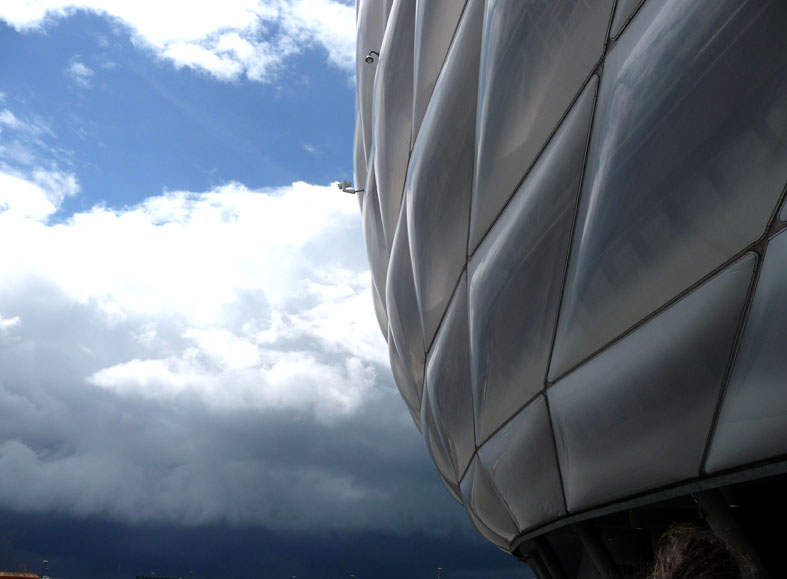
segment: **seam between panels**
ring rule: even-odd
[[[508,543],[510,552],[510,545],[516,537],[519,532],[518,524],[509,505],[497,487],[497,486],[481,460],[480,455],[478,455],[478,463],[477,468],[481,469],[486,477],[496,498],[498,499],[504,508],[509,519],[515,531],[512,539]]]
[[[551,365],[564,296],[576,225],[578,218],[582,191],[587,171],[587,164],[591,141],[597,122],[597,107],[601,86],[604,59],[606,55],[606,45],[605,53],[582,89],[585,90],[593,75],[597,74],[598,82],[593,99],[591,114],[580,171],[574,202],[572,219],[564,257],[565,257],[558,301],[552,327],[552,332],[541,393],[543,394],[546,406],[552,449],[560,483],[561,497],[563,501],[564,511],[568,514],[568,508],[563,471],[557,450],[555,426],[547,394],[548,378]]]
[[[541,395],[544,394],[543,389],[538,391],[533,395],[527,399],[524,403],[517,407],[515,411],[498,426],[487,436],[481,441],[477,445],[479,449],[485,445],[510,423],[523,411]]]
[[[611,35],[612,29],[617,11],[620,4],[621,4],[621,0],[613,0],[607,27],[606,38],[604,45],[603,57],[605,60],[606,54],[610,51],[610,46],[614,41],[622,32],[623,28],[622,27],[619,34],[613,39]]]
[[[441,330],[451,304],[455,298],[463,276],[465,277],[468,304],[464,322],[467,330],[468,350],[470,341],[469,330],[469,280],[468,259],[465,251],[465,258],[463,266],[458,275],[435,330],[434,334],[427,345],[426,336],[422,325],[422,332],[424,339],[424,385],[426,381],[426,371],[429,361],[428,357]],[[436,87],[445,70],[445,65],[454,47],[458,32],[466,15],[468,5],[472,0],[466,0],[444,60],[434,86]],[[474,411],[470,414],[473,421],[473,445],[474,449],[470,459],[462,472],[457,474],[458,478],[458,485],[463,480],[473,460],[477,455],[478,449],[475,438],[475,415]],[[466,228],[467,232],[466,238],[469,239],[470,212],[472,205],[472,185],[474,173],[475,151],[473,146],[473,158],[471,162],[470,190],[468,197],[468,207]],[[472,404],[472,372],[470,372],[468,384],[470,389],[471,406]],[[425,117],[433,98],[433,91],[423,117]],[[478,94],[476,92],[476,113],[477,115]],[[475,143],[475,126],[474,128],[473,143]],[[422,134],[420,130],[416,139]],[[479,78],[480,76],[480,61],[479,63]],[[408,158],[408,173],[410,160]],[[411,255],[411,269],[412,267],[412,253]]]
[[[589,129],[587,134],[575,199],[574,203],[572,221],[570,225],[562,277],[550,344],[545,372],[543,379],[544,386],[542,390],[545,392],[549,384],[548,378],[551,367],[564,298],[568,273],[577,223],[579,216],[579,210],[581,203],[583,185],[587,174],[587,166],[591,140],[596,129],[598,100],[601,88],[603,65],[599,64],[593,73],[598,75],[598,86],[594,96]]]
[[[414,66],[412,66],[410,74],[412,86],[410,93],[411,98],[409,131],[408,138],[407,157],[404,169],[404,177],[399,195],[400,199],[400,215],[403,206],[406,201],[405,194],[407,190],[407,178],[412,155],[412,149],[409,144],[413,142],[413,135],[412,114],[414,107]],[[394,227],[389,244],[387,239],[385,240],[388,253],[388,266],[390,269],[390,258],[393,246],[393,242],[398,225],[398,218],[397,220],[397,226]],[[412,21],[413,37],[413,57],[409,60],[414,61],[415,23],[416,9],[413,5],[413,17]],[[375,72],[375,82],[380,71],[379,64]],[[385,31],[388,27],[387,23],[383,32],[383,39],[385,36]],[[409,245],[409,230],[408,232],[408,247]],[[388,81],[389,85],[391,80],[389,77]],[[373,96],[376,91],[373,88]],[[411,270],[412,268],[412,256],[411,258]],[[379,196],[379,186],[378,188],[378,198]],[[382,214],[382,204],[380,208]],[[387,311],[387,302],[386,304],[386,313]],[[387,80],[383,78],[382,81]]]
[[[574,206],[574,212],[569,231],[569,237],[565,257],[562,280],[552,334],[544,380],[544,394],[549,386],[549,377],[563,303],[572,250],[582,197],[582,191],[587,172],[587,165],[592,137],[597,128],[597,114],[598,102],[602,87],[603,73],[607,55],[611,49],[611,42],[610,33],[614,19],[620,0],[614,0],[607,27],[606,38],[601,57],[575,98],[576,102],[591,80],[594,73],[598,78],[598,84],[594,95],[591,114],[591,118],[585,144],[585,149],[580,170],[580,174]],[[569,109],[573,108],[574,102]]]
[[[475,247],[471,249],[469,245],[469,227],[468,230],[468,259],[471,259],[481,246],[503,214],[522,185],[543,155],[546,149],[553,139],[558,130],[564,123],[569,113],[573,108],[592,77],[603,64],[606,53],[604,50],[601,56],[592,68],[590,72],[584,79],[579,89],[568,104],[566,109],[546,138],[543,144],[521,177],[511,191],[505,202],[484,233],[479,238],[479,240]],[[471,210],[472,208],[472,189],[471,191]]]
[[[771,211],[768,223],[760,237],[749,243],[743,248],[723,261],[703,276],[651,311],[639,320],[586,355],[551,381],[547,378],[546,387],[548,388],[606,350],[661,313],[721,272],[748,252],[752,251],[758,254],[762,254],[769,238],[787,227],[787,222],[780,222],[779,217],[783,204],[787,203],[787,184],[785,184],[774,209]],[[565,289],[565,279],[561,295],[561,309],[562,307],[562,295]],[[575,231],[576,224],[572,230],[572,242]],[[551,354],[550,352],[550,367],[551,365]]]
[[[420,133],[420,129],[423,124],[423,120],[430,105],[438,82],[444,71],[446,62],[455,42],[456,36],[466,12],[468,4],[473,0],[464,0],[464,4],[444,57],[441,64],[440,69],[437,75],[420,121],[418,133],[414,135],[414,125],[411,119],[411,134],[410,155],[414,149],[416,141]],[[414,75],[413,84],[413,110],[415,107],[415,92],[416,84]],[[417,19],[418,13],[418,4],[423,1],[429,2],[431,0],[416,0],[415,15]],[[414,60],[415,58],[415,21],[414,23]]]
[[[664,486],[652,491],[643,492],[624,498],[611,501],[547,523],[519,535],[511,544],[517,547],[534,538],[561,528],[626,510],[654,504],[670,498],[683,497],[700,491],[719,488],[733,484],[769,477],[787,474],[787,455],[781,455],[773,460],[755,463],[748,468],[735,471],[729,471],[710,477]]]
[[[702,476],[705,471],[705,467],[710,450],[718,425],[718,421],[726,398],[726,394],[735,366],[758,284],[765,258],[765,249],[760,252],[754,252],[756,260],[746,294],[742,310],[739,315],[734,339],[729,352],[724,374],[717,398],[711,422],[706,439],[698,471],[698,476]]]
[[[442,313],[430,342],[427,345],[424,333],[424,346],[427,354],[429,353],[442,326],[450,304],[454,297],[463,274],[467,274],[468,296],[468,341],[469,339],[469,275],[468,264],[469,260],[466,254],[464,264],[455,283],[445,309]],[[469,187],[467,221],[467,239],[469,240],[470,215],[472,207],[473,181],[475,169],[475,147],[473,146]],[[466,0],[463,10],[454,33],[451,44],[446,54],[446,62],[453,48],[457,32],[462,25],[468,5],[474,0]],[[445,60],[435,85],[435,88],[445,68]],[[474,121],[473,135],[473,139],[472,143],[475,144],[475,127],[476,123]],[[476,115],[477,117],[478,99],[478,90],[476,93]],[[479,62],[479,70],[478,74],[480,80],[480,59]],[[483,41],[483,29],[481,32]],[[430,105],[432,100],[430,96]],[[429,107],[427,104],[427,111]]]
[[[584,82],[582,87],[565,113],[558,127],[564,123],[566,118],[590,83],[595,74],[598,79],[590,114],[590,118],[575,196],[572,218],[564,257],[563,274],[561,278],[560,292],[553,322],[552,332],[541,393],[544,397],[553,455],[560,485],[560,494],[566,516],[569,512],[563,470],[557,449],[557,439],[551,407],[547,395],[548,378],[551,365],[564,296],[575,231],[578,218],[583,187],[587,172],[587,165],[591,142],[598,120],[597,114],[598,100],[602,89],[603,69],[610,46],[610,32],[617,8],[619,0],[614,0],[611,8],[607,26],[606,36],[601,55],[595,66]]]
[[[779,218],[787,188],[787,184],[781,194],[768,226],[762,237],[750,250],[756,255],[756,261],[743,309],[723,380],[718,397],[702,458],[699,471],[700,477],[705,471],[705,467],[712,443],[715,437],[722,408],[726,399],[726,395],[735,367],[742,342],[745,335],[749,316],[754,302],[760,278],[771,239],[787,227],[787,223],[782,223]]]
[[[461,473],[457,471],[457,484],[460,484],[464,478],[471,463],[477,457],[480,463],[480,456],[478,455],[479,447],[476,440],[475,434],[476,430],[475,417],[475,412],[473,406],[473,393],[471,361],[470,352],[469,315],[469,277],[467,274],[467,263],[466,263],[452,296],[448,307],[446,307],[446,313],[458,290],[459,285],[464,276],[465,284],[465,292],[467,301],[466,306],[466,315],[463,321],[466,332],[468,350],[467,355],[468,374],[467,379],[467,386],[471,409],[470,417],[472,422],[473,446],[473,451],[470,458]],[[436,338],[438,332],[443,323],[442,319],[434,338]]]
[[[770,223],[769,231],[765,233],[765,237],[771,237],[783,229],[787,227],[787,220],[781,221],[780,216],[783,211],[787,211],[787,182],[785,184],[772,216]]]
[[[638,0],[638,6],[636,6],[631,15],[621,25],[620,30],[614,38],[610,38],[610,40],[616,43],[623,33],[626,31],[633,20],[642,9],[647,2],[647,0]],[[616,11],[617,9],[617,4],[620,4],[620,0],[618,0],[616,4]],[[614,20],[614,13],[613,15],[613,22]]]
[[[550,388],[565,377],[610,348],[622,340],[704,284],[719,274],[732,264],[750,252],[756,252],[761,243],[761,238],[758,238],[725,260],[709,272],[668,300],[663,305],[659,306],[616,336],[587,355],[551,381],[547,382],[546,389]]]
[[[756,248],[760,242],[759,238],[757,241],[746,246],[689,286],[671,298],[615,337],[592,352],[547,384],[548,389],[565,377],[613,346],[666,310],[723,271],[732,264]]]
[[[474,451],[471,459],[461,475],[459,482],[463,480],[474,458],[480,461],[479,450],[480,446],[477,439],[477,428],[472,364],[473,358],[471,352],[472,338],[470,334],[470,271],[469,266],[470,258],[469,251],[470,231],[472,212],[477,152],[477,141],[478,115],[481,75],[481,68],[485,33],[486,13],[486,0],[476,0],[483,1],[483,5],[477,8],[482,11],[481,18],[481,26],[479,44],[479,58],[477,70],[477,79],[475,85],[475,111],[472,132],[472,155],[467,206],[465,253],[465,262],[463,270],[465,275],[467,304],[465,325],[467,330],[468,350],[468,365],[469,369],[468,382],[470,390],[471,414]],[[457,29],[461,25],[468,7],[473,0],[466,0],[461,19]]]
[[[543,394],[546,407],[547,417],[549,425],[549,431],[552,444],[552,450],[560,484],[561,497],[563,501],[563,505],[565,514],[569,514],[568,504],[566,495],[565,484],[562,470],[557,449],[557,445],[554,424],[550,405],[545,391]]]

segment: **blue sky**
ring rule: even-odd
[[[263,576],[335,577],[430,577],[442,565],[444,579],[526,577],[526,568],[485,542],[441,486],[422,441],[392,382],[386,346],[374,317],[357,199],[338,191],[332,181],[351,177],[354,91],[354,6],[335,0],[228,0],[205,4],[187,1],[11,0],[0,4],[0,325],[0,522],[0,568],[31,567],[47,557],[54,577],[127,577],[155,569],[159,574],[236,577],[258,568]]]
[[[228,181],[240,181],[251,188],[288,185],[297,180],[323,184],[353,174],[346,146],[351,141],[354,120],[352,80],[346,71],[328,63],[318,47],[310,47],[286,61],[273,77],[265,82],[251,82],[242,76],[223,82],[202,68],[178,67],[172,61],[155,57],[150,48],[135,46],[126,27],[90,12],[81,12],[22,35],[4,23],[0,29],[0,90],[5,94],[4,107],[23,119],[33,117],[48,129],[42,141],[53,150],[40,152],[67,169],[77,169],[82,194],[62,207],[66,215],[102,201],[111,206],[133,203],[162,190],[204,191]]]

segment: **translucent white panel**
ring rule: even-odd
[[[427,448],[445,484],[458,487],[458,477],[450,458],[445,440],[438,421],[436,421],[427,389],[425,389],[422,401],[421,414],[422,431],[426,442]]]
[[[558,377],[753,242],[765,232],[787,178],[787,2],[743,3],[738,0],[648,0],[606,59],[573,244],[550,377]]]
[[[363,137],[360,116],[360,112],[356,111],[356,120],[354,142],[353,175],[353,186],[357,189],[365,189],[367,170],[366,156],[363,147]],[[363,200],[364,192],[359,190],[356,194],[359,207],[363,210]]]
[[[440,424],[448,451],[458,476],[464,472],[475,450],[475,441],[473,423],[473,408],[470,381],[466,280],[463,275],[430,352],[426,370],[426,381],[436,421]]]
[[[472,174],[475,102],[483,10],[483,0],[470,0],[437,83],[412,154],[407,180],[407,202],[408,224],[416,289],[426,344],[430,344],[467,259],[466,249],[469,203]]]
[[[565,266],[572,223],[597,84],[595,75],[547,148],[469,263],[470,279],[470,346],[477,435],[480,444],[544,386]]]
[[[373,137],[376,151],[374,161],[384,234],[389,249],[392,244],[402,198],[410,148],[412,121],[413,59],[415,0],[394,0],[381,47],[374,91],[374,116]]]
[[[613,0],[489,0],[487,4],[479,92],[477,128],[477,142],[470,237],[470,253],[475,248],[515,189],[601,57],[611,15]]]
[[[484,537],[497,545],[507,549],[517,532],[515,525],[506,507],[485,471],[478,458],[474,458],[460,486],[463,502],[475,526]]]
[[[550,422],[545,400],[542,394],[532,402],[490,439],[478,452],[480,460],[496,488],[508,506],[520,532],[548,522],[565,514],[565,509]]]
[[[377,0],[358,0],[357,9],[356,66],[357,96],[358,110],[360,114],[363,150],[368,164],[369,155],[372,145],[372,108],[374,80],[377,69],[377,63],[368,63],[364,60],[370,51],[380,52],[384,29],[384,21],[385,15],[381,3]]]
[[[392,7],[395,0],[383,0],[382,2],[383,6],[384,20],[386,26],[387,26]],[[374,0],[379,4],[380,0]]]
[[[444,488],[448,491],[452,498],[462,505],[463,503],[458,485],[452,483],[444,478],[440,472],[438,471],[439,478],[443,484]]]
[[[787,454],[787,331],[787,232],[783,232],[772,239],[768,247],[732,376],[728,386],[705,468],[709,473],[772,457]]]
[[[749,254],[564,378],[547,391],[568,511],[582,510],[612,500],[698,476],[705,447],[756,259]]]
[[[421,429],[421,413],[420,392],[415,388],[411,377],[402,356],[391,332],[392,322],[389,326],[388,344],[390,364],[395,383],[411,415],[419,430]]]
[[[371,269],[373,285],[385,309],[386,297],[385,297],[388,260],[388,250],[384,241],[374,170],[372,165],[367,178],[362,213],[364,235],[366,243],[366,247]],[[387,331],[383,334],[388,336]]]
[[[414,71],[413,124],[411,148],[414,142],[438,75],[443,65],[447,52],[467,0],[417,0],[415,26]]]
[[[387,306],[392,340],[395,343],[402,361],[404,374],[396,380],[398,386],[409,406],[420,415],[420,403],[423,387],[425,360],[425,350],[414,285],[408,240],[406,205],[402,209],[392,248],[386,287]]]
[[[383,336],[387,339],[388,334],[389,332],[387,314],[384,305],[376,289],[372,284],[372,294],[374,310],[377,321]]]
[[[620,32],[644,0],[618,0],[610,32],[610,37],[615,38]]]

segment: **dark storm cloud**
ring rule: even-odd
[[[272,532],[253,527],[231,528],[216,526],[183,527],[146,525],[131,527],[95,519],[76,520],[50,515],[23,515],[0,511],[0,565],[9,570],[25,564],[30,571],[39,572],[42,559],[48,559],[51,576],[62,578],[100,576],[106,579],[131,579],[140,573],[184,577],[193,571],[195,579],[221,579],[229,577],[288,578],[294,575],[301,579],[324,578],[347,579],[352,573],[358,579],[435,579],[437,566],[442,567],[441,579],[527,579],[533,576],[526,566],[490,546],[476,534],[458,533],[449,537],[435,537],[417,533],[408,536],[351,532],[329,534],[309,532]]]
[[[23,255],[6,261],[0,284],[0,313],[5,321],[0,357],[0,506],[17,511],[103,518],[128,524],[255,525],[271,530],[417,532],[440,536],[469,528],[465,513],[447,497],[391,378],[385,345],[374,322],[355,199],[341,207],[321,189],[303,185],[271,195],[252,193],[236,185],[208,195],[168,194],[119,212],[95,210],[53,227],[27,218],[5,221],[10,231],[18,230]],[[184,254],[184,249],[205,251],[196,257]],[[170,265],[174,258],[192,266]],[[240,243],[253,234],[256,244]]]

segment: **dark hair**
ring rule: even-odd
[[[682,524],[672,527],[661,536],[653,568],[646,579],[741,579],[741,570],[738,557],[731,547],[717,537],[709,530],[700,526]]]

